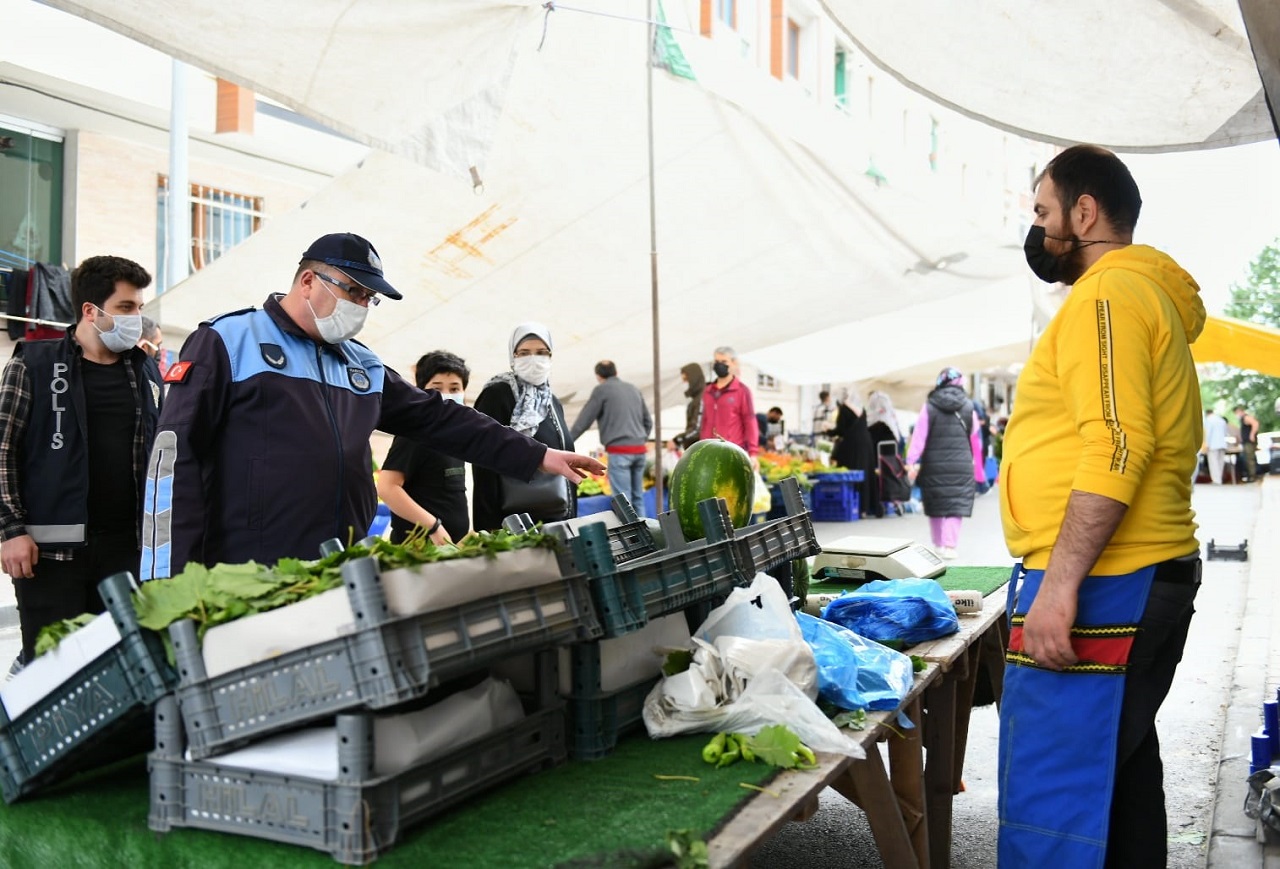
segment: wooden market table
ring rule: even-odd
[[[819,755],[819,770],[782,772],[768,788],[780,796],[761,794],[752,798],[709,842],[712,869],[746,866],[752,849],[769,838],[789,821],[806,819],[816,812],[819,793],[830,786],[864,810],[883,861],[888,869],[946,869],[950,864],[953,795],[959,792],[973,698],[981,663],[985,664],[997,702],[1000,695],[1007,630],[1004,589],[986,596],[981,613],[960,616],[961,631],[944,638],[919,644],[905,651],[923,658],[929,666],[917,676],[912,690],[897,711],[870,713],[860,741],[868,757],[863,761],[835,755]],[[901,711],[916,727],[904,731],[894,723]],[[877,744],[886,741],[889,764],[887,770]]]

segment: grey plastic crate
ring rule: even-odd
[[[176,692],[192,757],[205,758],[260,737],[352,709],[389,707],[423,695],[428,689],[446,680],[512,655],[558,643],[597,638],[602,632],[592,607],[585,578],[574,574],[534,588],[514,590],[441,610],[390,619],[374,558],[361,558],[346,563],[340,568],[356,619],[355,632],[216,676],[207,676],[194,624],[186,619],[169,627],[181,676]]]
[[[150,785],[149,828],[158,832],[185,827],[253,837],[317,849],[346,865],[368,864],[395,844],[410,828],[480,792],[525,774],[565,763],[564,710],[559,706],[532,713],[523,720],[450,751],[448,757],[424,763],[391,776],[374,776],[373,718],[368,714],[337,716],[340,779],[331,781],[222,767],[215,761],[186,761],[183,754],[183,728],[174,699],[165,697],[156,708],[156,750],[149,755]]]
[[[739,573],[743,581],[749,582],[755,575],[796,559],[819,554],[821,550],[814,531],[811,517],[804,505],[797,481],[793,478],[785,478],[778,486],[783,498],[786,514],[781,518],[734,530],[732,534],[732,546]]]
[[[160,634],[139,627],[132,602],[133,577],[128,572],[111,575],[98,585],[99,593],[120,634],[121,640],[75,673],[31,707],[11,721],[0,703],[0,789],[9,804],[65,776],[145,749],[148,736],[151,705],[177,683],[177,675],[168,664]]]

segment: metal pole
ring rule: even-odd
[[[191,212],[189,201],[187,92],[186,64],[173,58],[172,67],[169,171],[166,220],[167,237],[166,254],[167,277],[165,290],[186,278],[189,273],[189,257],[191,242]]]
[[[654,82],[654,53],[657,33],[654,18],[653,0],[647,0],[648,42],[646,49],[647,78],[646,83],[650,244],[653,368],[653,408],[655,451],[655,513],[663,512],[664,494],[663,451],[664,445],[661,426],[661,385],[662,381],[660,343],[659,287],[656,227],[655,163],[653,90]]]

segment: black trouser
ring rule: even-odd
[[[1170,561],[1158,565],[1128,663],[1118,735],[1116,777],[1112,799],[1106,861],[1108,869],[1139,867],[1165,867],[1167,858],[1167,826],[1162,764],[1155,724],[1156,715],[1168,692],[1183,651],[1194,609],[1193,603],[1200,584],[1200,560]]]
[[[22,643],[22,661],[27,664],[33,659],[36,641],[41,628],[63,619],[69,619],[84,613],[98,614],[106,610],[97,591],[98,582],[115,573],[128,570],[136,576],[139,570],[140,558],[136,532],[131,529],[123,532],[90,533],[86,547],[75,550],[72,560],[60,561],[44,558],[39,559],[32,578],[15,578],[13,582],[20,619]]]

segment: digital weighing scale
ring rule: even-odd
[[[910,539],[877,537],[849,536],[825,545],[813,561],[812,574],[813,582],[840,582],[861,583],[876,580],[916,577],[931,578],[939,576],[945,572],[946,566],[942,559],[929,548]]]

